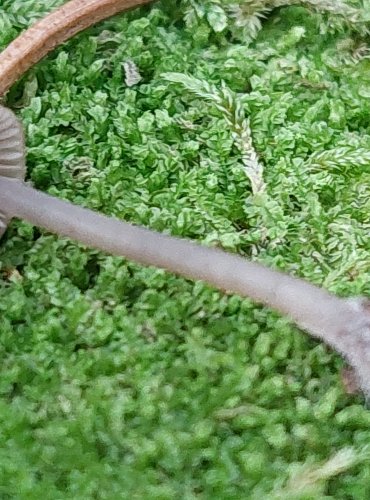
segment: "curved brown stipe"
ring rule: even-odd
[[[0,55],[0,97],[26,72],[49,52],[79,32],[100,21],[121,12],[152,2],[154,0],[71,0],[37,22],[15,39]]]

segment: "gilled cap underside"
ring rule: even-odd
[[[2,176],[19,180],[24,180],[26,171],[24,148],[24,139],[22,127],[14,114],[7,108],[0,106],[0,176]],[[8,223],[11,217],[7,214],[6,207],[0,207],[0,238],[6,229]]]

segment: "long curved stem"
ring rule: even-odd
[[[291,317],[297,324],[342,352],[344,339],[339,335],[343,330],[343,326],[353,315],[353,307],[346,301],[330,294],[325,290],[301,280],[254,263],[235,255],[132,225],[58,199],[38,191],[16,180],[0,177],[0,206],[5,207],[9,215],[18,217],[58,234],[69,237],[91,247],[134,260],[145,265],[153,265],[183,276],[187,278],[203,280],[220,289],[237,293],[269,306]]]
[[[100,21],[121,12],[152,2],[154,0],[71,0],[36,23],[15,39],[0,55],[0,97],[30,68],[53,49],[79,32]]]

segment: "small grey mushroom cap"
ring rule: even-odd
[[[26,173],[24,136],[22,126],[12,111],[6,107],[0,106],[0,176],[22,181],[24,180]],[[2,236],[12,215],[7,213],[6,207],[0,206],[0,237]]]

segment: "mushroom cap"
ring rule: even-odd
[[[15,180],[23,181],[26,175],[25,152],[24,138],[22,126],[12,111],[6,107],[0,106],[0,176],[11,178]],[[7,214],[6,207],[0,207],[0,238],[5,231],[11,216]]]

